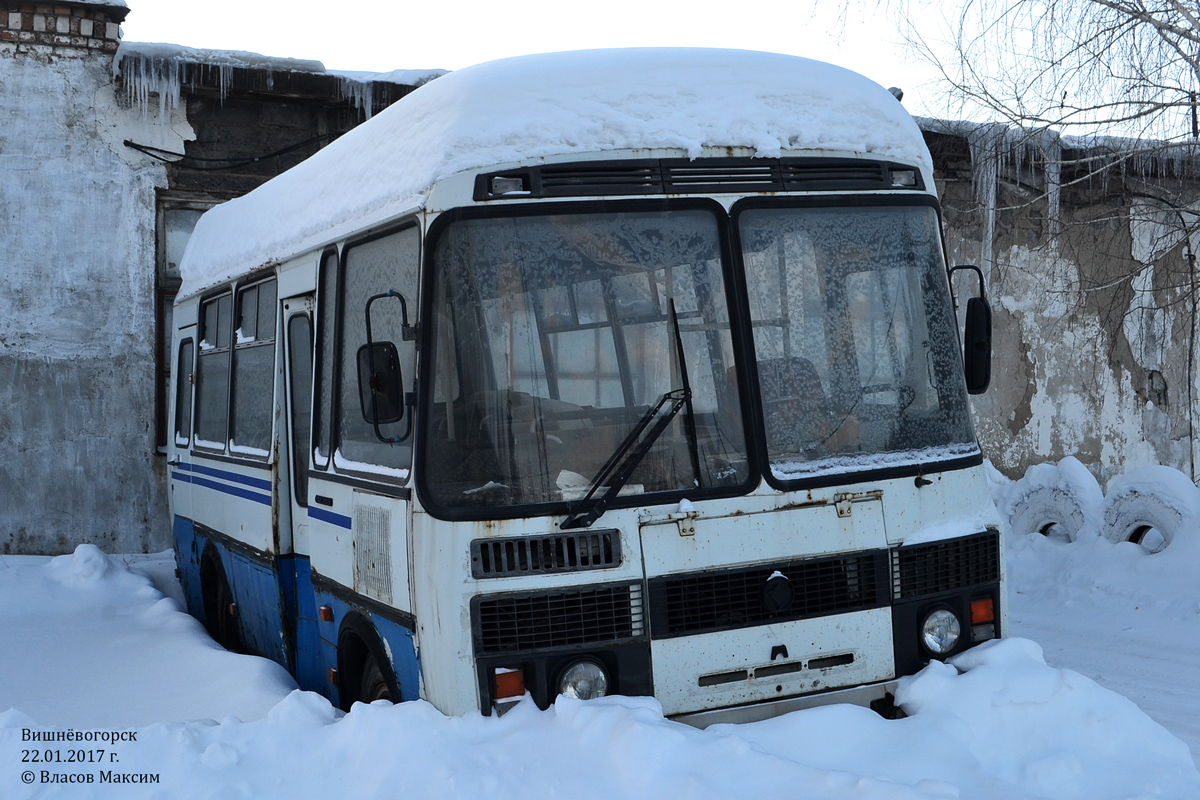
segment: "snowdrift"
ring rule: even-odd
[[[270,661],[223,652],[147,578],[87,544],[71,555],[51,560],[0,558],[0,603],[14,611],[0,619],[0,707],[16,707],[0,714],[0,756],[9,767],[1,795],[15,798],[138,797],[431,797],[714,798],[780,796],[812,798],[997,798],[1184,798],[1200,796],[1200,779],[1186,746],[1125,699],[1076,672],[1048,667],[1037,644],[1019,638],[990,643],[903,681],[897,700],[910,717],[889,722],[858,706],[829,706],[746,726],[715,726],[703,732],[665,719],[654,699],[613,697],[584,703],[563,698],[544,713],[527,701],[503,717],[446,717],[425,703],[360,705],[343,715],[317,694],[287,690],[289,679]],[[134,729],[137,741],[118,744],[119,774],[158,775],[157,785],[99,784],[101,769],[92,765],[21,765],[23,732],[90,729]],[[94,774],[87,786],[40,783],[43,768],[50,774]],[[35,784],[19,784],[17,765],[34,768]]]

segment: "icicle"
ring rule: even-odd
[[[220,100],[223,104],[228,95],[228,91],[232,83],[233,69],[231,65],[223,64],[218,64],[219,76],[219,94]]]
[[[254,70],[264,74],[268,89],[272,86],[274,72],[325,73],[324,67],[320,62],[268,57],[253,53],[233,51],[201,50],[174,45],[139,43],[122,43],[114,58],[113,67],[114,78],[123,77],[127,102],[141,109],[144,120],[149,114],[150,95],[156,95],[163,141],[171,113],[180,106],[181,86],[186,83],[193,89],[206,79],[211,80],[215,68],[220,99],[223,103],[231,88],[235,68]],[[370,105],[368,101],[366,114],[370,117]]]
[[[972,179],[976,200],[983,214],[984,229],[981,244],[980,265],[987,273],[991,269],[994,259],[993,254],[1001,146],[1005,139],[1007,127],[998,123],[978,125],[969,130],[966,137],[970,149],[972,165]]]
[[[339,88],[340,99],[345,99],[353,100],[356,109],[360,112],[365,112],[365,119],[371,119],[373,112],[373,89],[374,85],[372,81],[363,81],[351,76],[342,76]]]
[[[1048,239],[1051,246],[1055,248],[1060,230],[1060,209],[1062,158],[1063,144],[1059,133],[1048,128],[1042,128],[1030,132],[1030,144],[1033,149],[1031,161],[1039,160],[1043,163],[1044,186],[1047,205]]]
[[[127,103],[140,109],[143,120],[149,119],[150,95],[157,95],[157,103],[161,143],[165,144],[167,130],[171,113],[179,106],[181,95],[181,73],[189,66],[174,59],[164,59],[135,51],[120,53],[115,69],[123,76]]]

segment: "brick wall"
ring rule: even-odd
[[[25,2],[0,2],[0,42],[16,43],[18,53],[42,48],[65,49],[95,52],[115,52],[120,42],[120,24],[129,9],[122,7],[107,7],[94,5],[60,4],[45,5]]]

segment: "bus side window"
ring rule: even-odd
[[[337,468],[404,479],[407,475],[411,454],[412,436],[399,443],[380,442],[373,425],[363,416],[357,365],[359,349],[367,343],[366,308],[369,297],[395,289],[405,298],[410,314],[417,308],[417,275],[419,263],[420,232],[418,226],[410,225],[397,231],[349,246],[344,257],[340,302],[338,306],[340,338],[337,398]],[[402,307],[398,298],[382,298],[371,307],[372,339],[377,342],[392,342],[398,353],[406,392],[412,390],[412,378],[415,368],[415,344],[404,340],[402,330]],[[388,439],[399,438],[411,431],[408,413],[397,422],[379,424],[379,434]]]
[[[231,341],[232,294],[226,292],[202,303],[200,310],[200,339],[198,348],[195,417],[195,431],[196,445],[208,449],[225,450],[229,407],[228,401]]]
[[[184,447],[190,444],[193,386],[193,374],[194,342],[189,337],[180,343],[175,377],[176,385],[175,426],[175,446]]]
[[[270,451],[274,381],[276,281],[271,279],[238,290],[237,324],[233,352],[233,396],[230,453],[266,459]]]
[[[335,355],[334,342],[338,255],[336,251],[332,250],[323,255],[319,275],[319,291],[317,299],[317,338],[316,385],[312,422],[312,436],[313,466],[318,469],[327,469],[331,453],[332,416]]]
[[[309,317],[305,314],[294,314],[288,321],[288,340],[291,383],[290,392],[292,399],[291,403],[292,429],[294,437],[292,448],[292,470],[296,503],[307,507],[308,464],[309,442],[311,426],[310,403],[312,384],[312,329]]]

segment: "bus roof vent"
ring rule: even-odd
[[[657,161],[623,162],[595,162],[588,164],[546,165],[537,170],[541,195],[546,197],[603,194],[656,194],[662,192],[661,172]]]
[[[472,576],[477,579],[525,575],[584,571],[616,567],[621,563],[620,534],[616,529],[604,529],[568,534],[555,534],[496,539],[478,539],[471,542]]]
[[[816,191],[924,190],[920,170],[911,166],[874,160],[837,158],[709,158],[705,159],[660,159],[552,164],[525,168],[509,172],[477,175],[475,185],[474,200],[600,196],[791,192]],[[514,185],[518,182],[523,187],[521,191],[502,191],[496,187]]]

